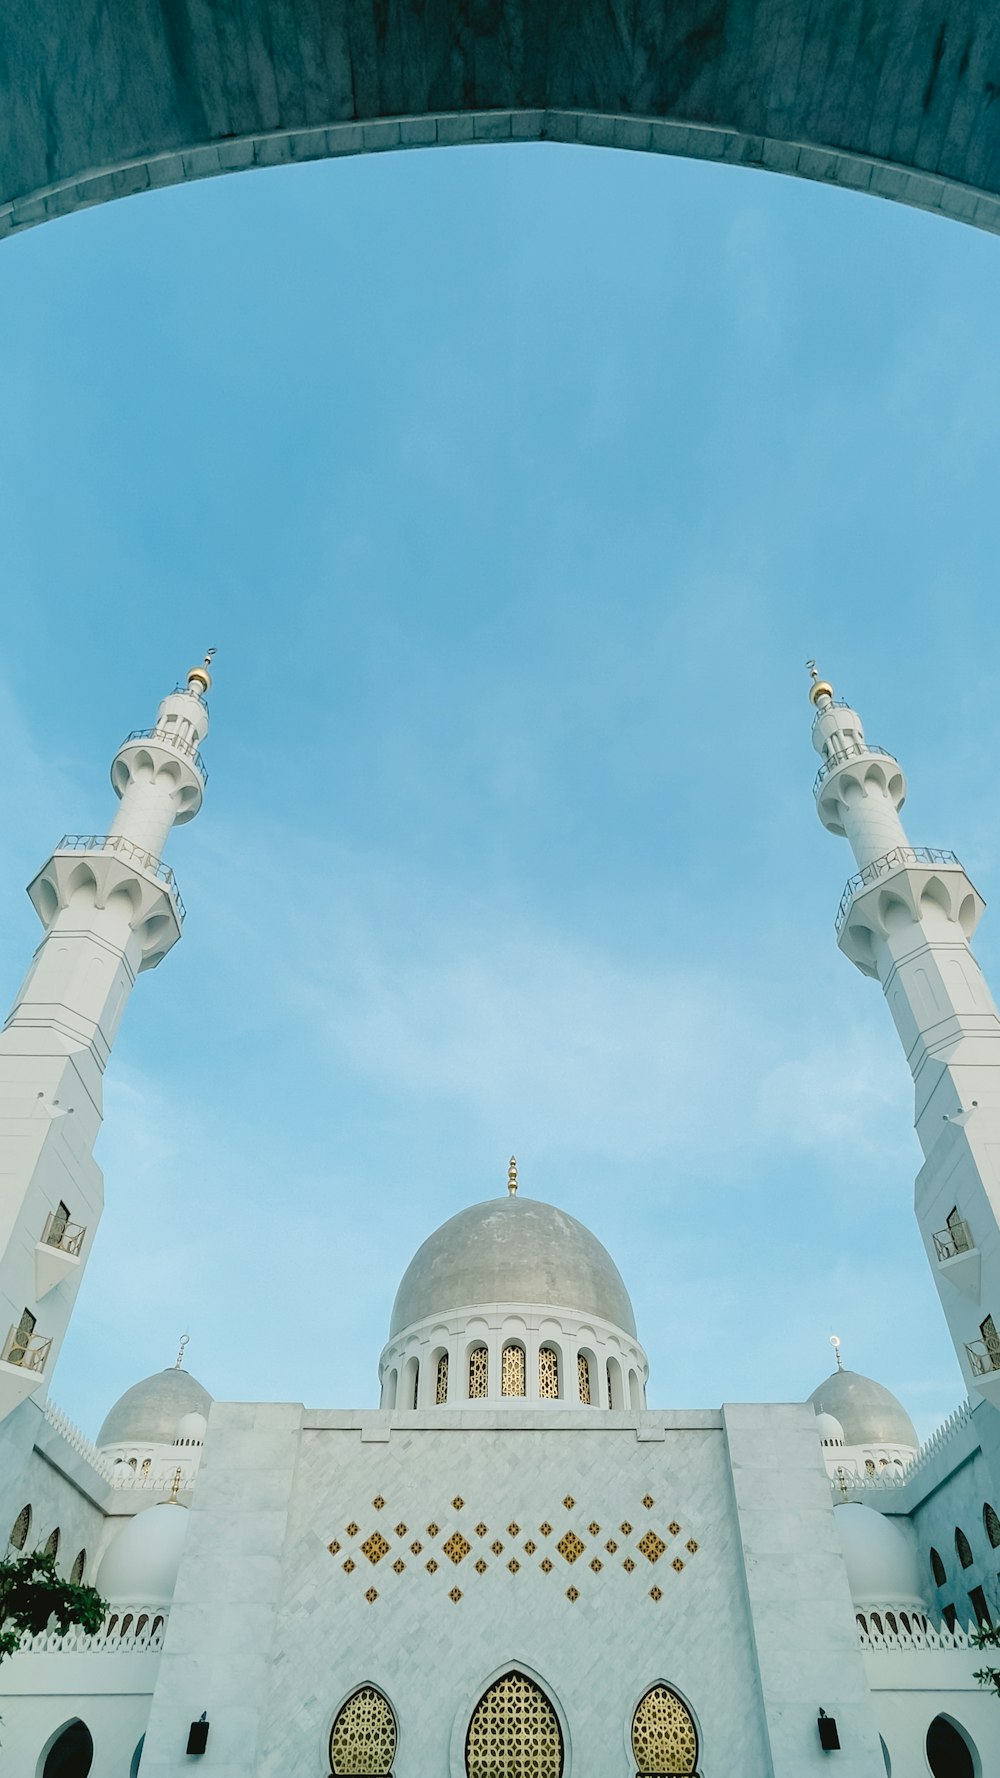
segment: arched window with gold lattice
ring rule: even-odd
[[[658,1778],[685,1778],[696,1773],[698,1753],[698,1736],[691,1713],[677,1694],[664,1684],[656,1684],[647,1691],[637,1706],[632,1723],[632,1750],[638,1775],[654,1775]]]
[[[955,1547],[961,1565],[964,1569],[972,1566],[974,1559],[972,1550],[968,1538],[959,1526],[955,1531]]]
[[[516,1343],[510,1343],[504,1346],[501,1357],[501,1394],[506,1397],[524,1397],[526,1393],[526,1362],[524,1348]]]
[[[438,1358],[436,1370],[436,1389],[435,1400],[437,1406],[447,1402],[448,1394],[448,1372],[449,1364],[448,1353],[444,1352]]]
[[[580,1402],[584,1405],[591,1405],[592,1398],[591,1391],[590,1364],[586,1354],[581,1351],[578,1355],[578,1385]]]
[[[559,1722],[553,1706],[537,1684],[519,1671],[511,1671],[491,1685],[474,1710],[466,1741],[466,1778],[506,1778],[517,1773],[517,1778],[563,1778],[563,1742]]]
[[[539,1351],[539,1395],[541,1399],[559,1399],[559,1362],[557,1350],[550,1346],[542,1346]]]
[[[985,1503],[983,1509],[983,1521],[989,1542],[992,1548],[1000,1547],[1000,1518],[990,1503]]]
[[[58,1557],[61,1540],[61,1532],[59,1527],[55,1527],[50,1534],[45,1544],[43,1553],[47,1556]]]
[[[471,1399],[486,1397],[488,1393],[489,1372],[488,1351],[485,1345],[479,1345],[472,1348],[469,1354],[469,1395]]]
[[[397,1739],[396,1723],[391,1707],[381,1692],[371,1685],[364,1685],[352,1694],[338,1712],[331,1734],[329,1751],[332,1774],[360,1778],[364,1775],[375,1775],[379,1778],[391,1778]]]
[[[72,1584],[81,1584],[83,1580],[87,1557],[85,1549],[81,1549],[74,1559],[71,1569],[69,1579]]]
[[[19,1513],[10,1532],[9,1543],[14,1549],[23,1550],[27,1541],[32,1519],[32,1511],[31,1506],[26,1504]]]

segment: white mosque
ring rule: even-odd
[[[1000,1616],[1000,1048],[1000,1020],[968,944],[983,905],[953,854],[910,846],[899,820],[906,782],[897,761],[866,742],[859,717],[813,672],[818,814],[856,855],[836,924],[841,950],[884,989],[914,1077],[923,1164],[916,1209],[970,1395],[924,1447],[893,1394],[840,1363],[804,1404],[751,1403],[681,1411],[646,1406],[647,1364],[626,1285],[606,1249],[564,1209],[522,1195],[512,1161],[505,1192],[461,1209],[423,1242],[399,1284],[379,1365],[378,1409],[213,1401],[184,1360],[134,1385],[110,1409],[93,1445],[52,1402],[47,1390],[102,1211],[102,1179],[93,1159],[104,1069],[131,986],[180,938],[184,907],[162,853],[170,831],[202,806],[209,662],[162,702],[153,728],[128,736],[111,766],[120,808],[107,836],[66,836],[28,888],[45,933],[0,1038],[0,1336],[0,1514],[14,1550],[50,1549],[63,1574],[95,1583],[110,1605],[100,1634],[41,1632],[0,1667],[0,1773],[5,1778],[361,1778],[810,1778],[995,1778],[1000,1771],[1000,1700],[973,1677],[988,1657],[969,1645],[968,1627]]]

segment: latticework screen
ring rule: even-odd
[[[31,1524],[32,1513],[30,1505],[26,1505],[21,1509],[11,1531],[9,1542],[15,1549],[24,1550]]]
[[[438,1359],[436,1377],[436,1392],[435,1399],[437,1406],[447,1402],[448,1390],[448,1366],[449,1362],[447,1353],[443,1353]]]
[[[1000,1519],[991,1504],[987,1503],[984,1507],[984,1523],[990,1543],[993,1548],[1000,1547]]]
[[[563,1767],[562,1735],[554,1709],[540,1689],[522,1673],[510,1672],[490,1687],[479,1703],[470,1724],[466,1748],[466,1778],[561,1778]]]
[[[57,1526],[50,1534],[44,1546],[44,1555],[56,1557],[58,1556],[61,1541],[61,1531]]]
[[[580,1402],[585,1405],[591,1405],[590,1365],[587,1357],[581,1353],[578,1357],[578,1381]]]
[[[485,1346],[473,1348],[469,1355],[469,1398],[487,1397],[488,1392],[488,1352]]]
[[[555,1349],[548,1347],[542,1347],[539,1352],[539,1394],[542,1399],[557,1399],[559,1394],[558,1357]]]
[[[330,1743],[330,1761],[332,1774],[351,1774],[355,1778],[368,1774],[383,1778],[391,1773],[396,1747],[396,1727],[392,1711],[386,1699],[373,1686],[365,1686],[355,1693],[342,1707],[334,1723]]]
[[[80,1584],[83,1580],[86,1563],[86,1550],[81,1548],[74,1560],[69,1577],[72,1584]]]
[[[501,1392],[503,1396],[522,1397],[526,1395],[526,1371],[525,1352],[519,1345],[508,1345],[502,1351]]]
[[[640,1774],[666,1775],[670,1778],[685,1778],[696,1771],[698,1746],[696,1729],[692,1717],[680,1698],[664,1685],[652,1687],[644,1696],[636,1709],[632,1727],[632,1747],[637,1769]]]

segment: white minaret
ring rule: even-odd
[[[843,892],[836,923],[839,948],[863,973],[881,981],[915,1085],[915,1127],[926,1160],[916,1180],[915,1205],[920,1229],[971,1399],[1000,1406],[1000,1016],[968,943],[985,906],[953,851],[910,846],[898,814],[907,792],[904,772],[892,755],[866,741],[859,715],[839,700],[812,664],[813,742],[822,762],[814,787],[818,813],[826,829],[849,840],[858,866]],[[1000,1417],[991,1413],[984,1428],[986,1453],[1000,1473]]]
[[[32,1393],[43,1390],[60,1347],[103,1205],[103,1180],[92,1154],[102,1119],[103,1073],[126,1001],[139,972],[154,967],[180,936],[184,910],[172,872],[160,858],[172,826],[193,819],[202,804],[206,775],[199,748],[209,729],[206,695],[211,685],[208,657],[160,704],[154,728],[130,734],[114,758],[110,776],[121,805],[107,835],[66,835],[27,889],[45,933],[0,1037],[0,1422]]]

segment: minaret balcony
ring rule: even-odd
[[[0,1421],[40,1386],[52,1344],[52,1338],[26,1333],[22,1325],[15,1324],[11,1326],[0,1352]]]
[[[879,746],[867,743],[861,744],[854,743],[845,745],[833,750],[818,772],[814,781],[813,791],[816,796],[822,785],[829,776],[841,767],[859,758],[872,755],[889,760],[898,766],[898,759],[887,750]]]
[[[964,1294],[978,1302],[981,1282],[981,1253],[976,1245],[967,1221],[957,1218],[932,1236],[939,1275],[946,1278]]]
[[[204,787],[208,780],[208,773],[201,754],[195,745],[182,736],[162,727],[154,727],[132,731],[122,743],[122,748],[136,741],[147,740],[156,742],[179,754],[189,762],[198,773]],[[177,689],[187,691],[187,687]]]
[[[918,927],[926,912],[925,898],[937,904],[943,914],[957,926],[966,941],[974,932],[985,906],[954,851],[900,844],[864,864],[848,881],[840,901],[835,924],[839,949],[865,974],[877,978],[876,945],[888,939],[891,928],[898,927],[901,913]]]
[[[34,1255],[35,1266],[36,1298],[40,1299],[59,1284],[79,1271],[81,1263],[81,1253],[86,1231],[86,1226],[69,1222],[61,1212],[51,1212],[47,1218],[41,1239],[36,1245]]]
[[[180,937],[185,911],[173,872],[157,855],[120,832],[107,835],[65,834],[49,859],[27,888],[29,897],[47,932],[84,882],[89,883],[96,909],[104,909],[116,890],[126,886],[132,909],[129,923],[143,946],[140,970],[153,967]]]
[[[996,1406],[1000,1404],[1000,1346],[980,1340],[964,1344],[968,1362],[979,1393]]]

